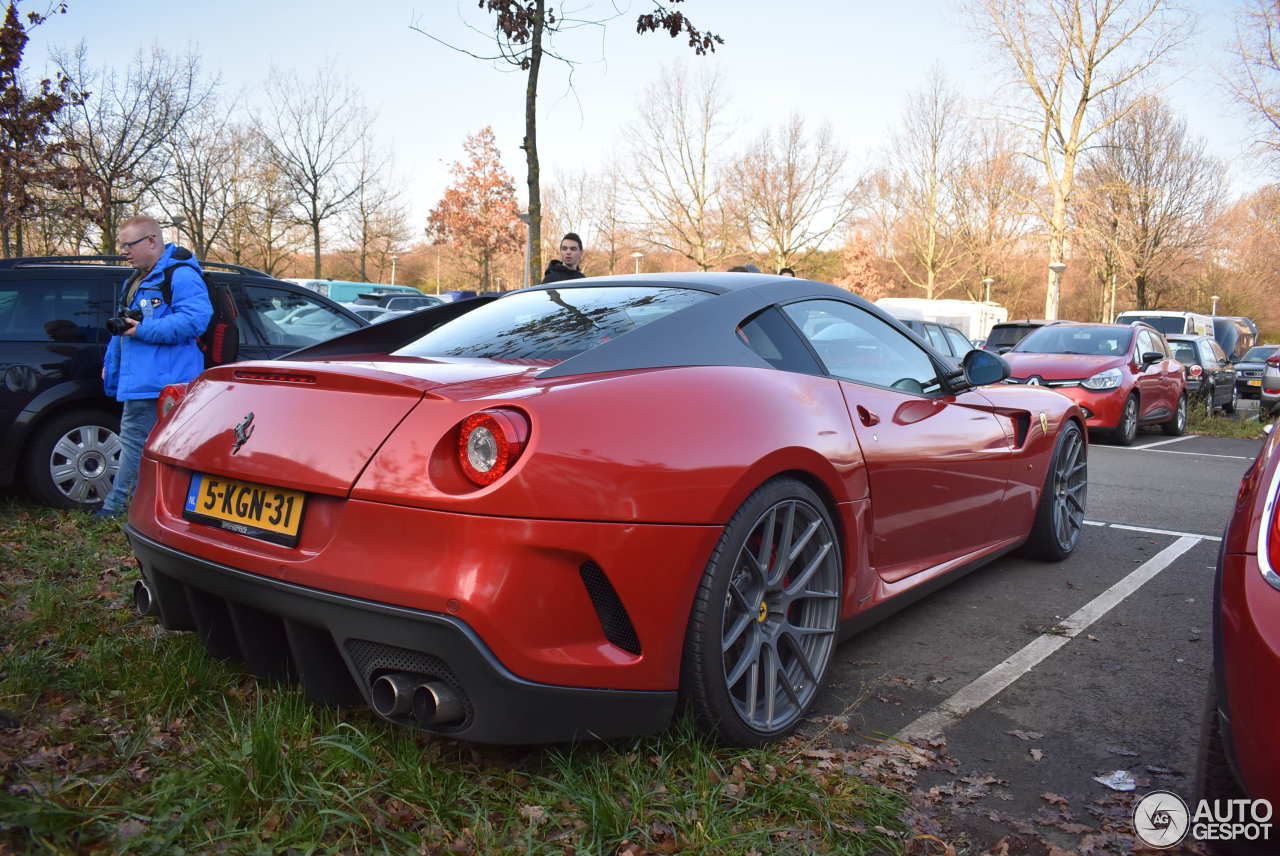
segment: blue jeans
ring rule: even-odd
[[[142,450],[157,419],[157,398],[129,400],[124,402],[120,430],[122,449],[119,468],[114,478],[113,487],[103,502],[103,511],[110,513],[120,513],[126,510],[137,480]]]

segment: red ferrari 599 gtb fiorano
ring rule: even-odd
[[[259,676],[297,676],[314,699],[369,706],[392,721],[467,740],[525,743],[638,734],[664,728],[681,702],[724,741],[753,745],[788,733],[813,702],[840,636],[1017,547],[1056,561],[1073,552],[1081,532],[1087,486],[1085,420],[1073,401],[1049,390],[997,385],[1009,372],[1001,357],[975,350],[958,365],[932,351],[874,305],[833,286],[789,278],[737,273],[590,278],[428,309],[270,361],[217,367],[161,398],[162,417],[148,444],[127,531],[143,570],[136,603],[170,629],[197,630],[213,655],[241,659]]]

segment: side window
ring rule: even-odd
[[[1169,350],[1165,339],[1159,334],[1154,333],[1150,335],[1153,351],[1161,353],[1167,358],[1169,355]]]
[[[1228,362],[1228,358],[1225,352],[1216,341],[1207,342],[1214,357],[1218,362],[1223,363]]]
[[[300,347],[320,342],[355,329],[360,325],[355,321],[307,295],[266,286],[246,285],[242,287],[246,295],[249,309],[262,332],[265,344],[275,346]]]
[[[926,351],[888,324],[853,305],[833,300],[811,300],[789,304],[783,309],[818,354],[828,373],[852,381],[918,394],[937,392],[940,388],[936,367]]]
[[[1136,363],[1141,364],[1143,354],[1157,349],[1152,344],[1151,338],[1148,331],[1144,329],[1139,330],[1135,339],[1136,343],[1135,348],[1134,359]]]
[[[951,345],[952,354],[961,359],[968,351],[973,349],[972,343],[959,331],[950,327],[942,327],[944,333]]]
[[[74,343],[92,343],[100,340],[99,329],[104,319],[103,313],[110,308],[110,288],[86,281],[61,282],[49,279],[34,278],[0,286],[0,338],[11,340],[46,341]]]
[[[950,348],[947,342],[940,326],[934,323],[925,323],[925,328],[927,339],[933,348],[943,354],[951,354]]]
[[[823,374],[822,370],[795,331],[776,307],[771,307],[744,321],[737,329],[737,334],[743,342],[776,369],[812,374]]]

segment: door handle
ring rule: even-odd
[[[856,410],[860,421],[866,426],[873,426],[879,423],[880,420],[878,416],[867,410],[863,405],[857,405]]]

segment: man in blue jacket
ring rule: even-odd
[[[162,242],[160,225],[152,217],[138,216],[121,225],[117,237],[119,250],[136,270],[122,286],[119,307],[140,310],[143,319],[123,318],[127,327],[122,334],[111,338],[105,357],[103,376],[105,392],[123,403],[120,435],[123,449],[113,486],[96,515],[112,517],[124,514],[137,479],[142,449],[157,418],[157,399],[165,385],[190,382],[204,369],[204,358],[196,339],[207,329],[213,310],[195,257],[175,258],[176,245]],[[166,301],[161,285],[167,268],[171,268],[172,302]]]

